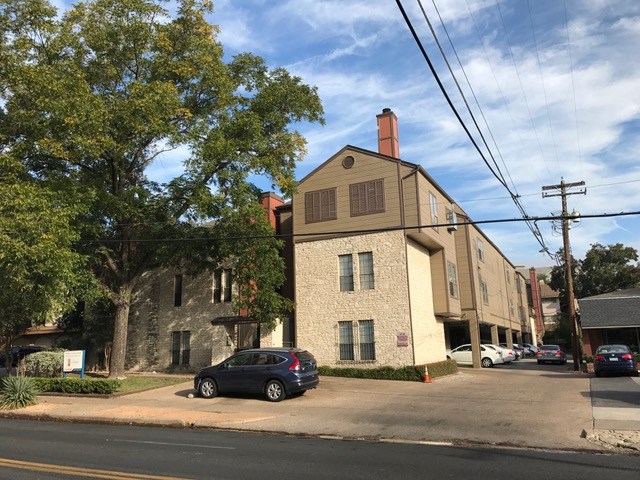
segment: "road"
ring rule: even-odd
[[[640,457],[586,453],[489,448],[472,448],[416,444],[398,444],[228,432],[41,422],[21,420],[0,420],[0,478],[18,480],[77,478],[130,479],[254,479],[258,478],[361,479],[383,478],[388,479],[470,479],[519,477],[518,472],[525,472],[535,480],[609,477],[618,480],[640,478]]]

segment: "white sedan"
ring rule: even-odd
[[[448,355],[448,358],[454,359],[458,365],[471,365],[473,364],[471,344],[465,344],[453,349]],[[481,344],[481,363],[482,367],[491,367],[496,364],[500,364],[505,363],[501,352]]]
[[[482,344],[485,346],[500,352],[502,352],[502,355],[504,363],[510,363],[516,359],[515,352],[511,349],[499,345],[491,344]]]

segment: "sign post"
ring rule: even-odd
[[[80,372],[80,378],[83,379],[85,370],[85,350],[77,350],[75,351],[65,351],[63,359],[63,378],[66,378],[66,374],[74,372]]]

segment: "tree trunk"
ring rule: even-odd
[[[130,306],[130,300],[131,296],[129,291],[122,287],[118,296],[114,303],[116,308],[114,334],[109,365],[109,378],[125,378],[125,364],[127,339],[128,321]]]

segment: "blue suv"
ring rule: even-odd
[[[261,348],[240,351],[219,364],[203,368],[194,378],[194,387],[202,398],[212,398],[221,393],[263,393],[269,401],[276,402],[283,400],[287,396],[300,395],[309,389],[316,388],[319,383],[319,379],[316,360],[312,354],[306,350],[295,348]]]

